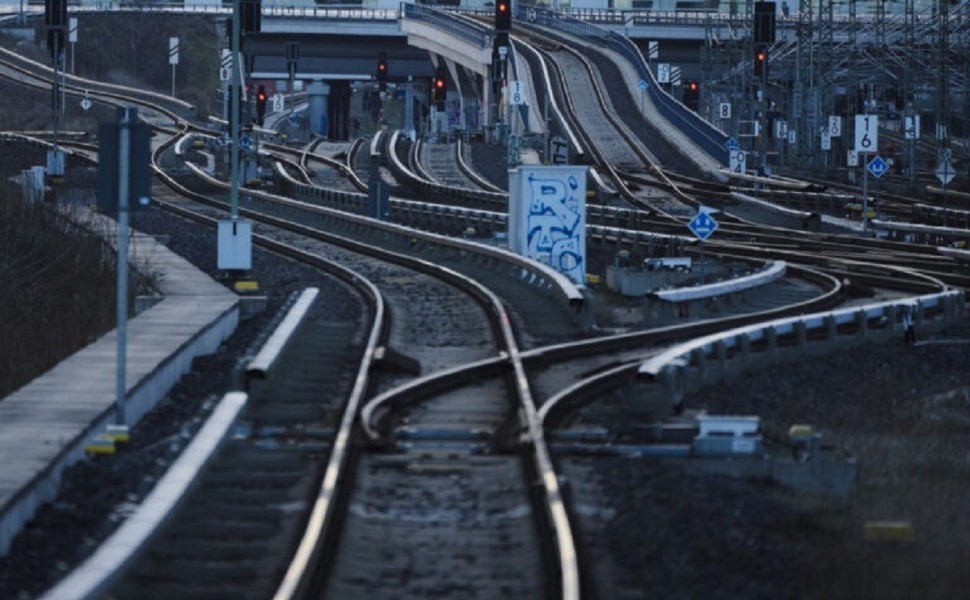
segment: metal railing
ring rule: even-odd
[[[490,27],[463,19],[455,15],[423,5],[405,2],[401,3],[401,11],[404,19],[411,19],[427,23],[442,31],[471,43],[483,49],[491,47],[493,43],[494,32]]]
[[[281,3],[264,3],[261,10],[263,16],[296,17],[340,21],[397,21],[401,16],[400,9],[369,8],[358,5],[333,5],[324,7],[304,6],[292,6]],[[90,2],[70,6],[70,12],[100,12],[123,11],[167,12],[213,14],[231,14],[231,6],[218,4],[184,4],[180,2],[158,2],[118,0],[114,1]]]
[[[965,316],[964,292],[960,290],[949,290],[939,293],[870,304],[755,324],[709,335],[678,345],[643,362],[638,369],[639,376],[648,380],[665,380],[676,401],[691,389],[712,383],[726,372],[728,361],[732,355],[739,355],[743,363],[754,363],[752,352],[756,343],[761,343],[770,361],[778,360],[780,348],[793,348],[802,353],[809,346],[832,346],[842,341],[859,341],[883,339],[901,333],[910,319],[915,326],[925,331],[941,329],[957,322]],[[786,344],[781,342],[781,338],[792,338],[793,342]]]

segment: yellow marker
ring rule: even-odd
[[[106,434],[99,434],[92,440],[85,444],[84,451],[89,454],[96,455],[113,455],[115,452],[115,443],[113,439]]]
[[[600,284],[600,275],[587,273],[585,276],[587,284]]]
[[[125,425],[108,425],[105,435],[111,439],[116,443],[125,443],[130,441],[130,435],[129,428]]]
[[[914,540],[914,534],[911,522],[907,521],[867,521],[864,526],[864,539],[868,541],[887,541],[908,542]]]
[[[811,425],[801,424],[795,424],[790,427],[789,432],[789,437],[807,437],[813,435],[814,431]]]
[[[237,281],[235,284],[235,290],[239,292],[258,291],[259,287],[257,281]]]

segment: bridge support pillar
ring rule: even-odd
[[[327,115],[328,98],[330,91],[330,85],[317,80],[310,83],[307,87],[307,91],[309,103],[308,112],[308,129],[310,135],[318,135],[325,136],[328,130]]]

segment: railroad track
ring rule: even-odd
[[[308,533],[297,555],[308,562],[290,566],[281,594],[315,588],[332,597],[362,594],[381,597],[400,588],[402,580],[422,591],[433,579],[443,594],[468,590],[468,579],[453,576],[473,561],[481,585],[515,594],[572,597],[580,585],[567,530],[569,524],[537,413],[543,399],[564,386],[563,373],[594,373],[615,359],[632,364],[655,351],[658,344],[789,311],[819,310],[840,300],[845,292],[838,279],[809,268],[818,288],[752,313],[685,327],[665,339],[659,332],[607,337],[594,341],[564,341],[582,329],[550,291],[525,286],[512,275],[518,270],[468,256],[468,249],[437,246],[427,240],[342,218],[331,213],[249,191],[254,208],[242,214],[258,222],[259,232],[279,237],[287,247],[304,246],[319,254],[320,237],[357,237],[357,252],[369,247],[397,263],[412,262],[413,273],[389,271],[387,265],[371,268],[383,286],[381,295],[398,297],[389,310],[399,318],[415,305],[429,309],[440,303],[454,329],[448,340],[471,343],[443,363],[439,346],[421,346],[420,333],[443,325],[422,312],[390,327],[390,347],[414,348],[419,362],[435,367],[433,376],[410,380],[400,374],[384,375],[372,385],[377,394],[363,415],[375,445],[363,454],[343,458],[355,470],[332,474],[329,468],[315,475],[355,486],[321,487],[319,495],[334,512],[306,518],[324,528]],[[485,336],[481,318],[467,319],[469,301],[436,301],[444,286],[425,279],[433,271],[453,285],[459,269],[477,273],[462,289],[481,303],[476,311],[492,317]],[[339,417],[304,441],[318,454],[332,450],[357,411],[348,404]],[[902,288],[935,288],[943,284],[931,277],[903,277],[903,271],[876,265],[865,275],[873,286],[894,281]],[[180,200],[171,209],[216,216],[225,214],[225,202],[214,198],[201,207],[197,193],[192,201]],[[306,485],[306,471],[273,473],[272,468],[262,463],[253,470],[295,486]],[[431,527],[428,494],[440,493],[434,508],[454,508],[448,522]],[[574,355],[576,361],[537,376],[541,362],[562,360]],[[760,242],[757,248],[727,245],[722,248],[776,255],[780,251]],[[133,588],[158,576],[157,565],[132,576]],[[483,526],[472,535],[452,535],[475,520]],[[339,262],[356,265],[375,259],[350,259],[342,245]],[[381,535],[374,521],[399,525],[390,535]],[[231,467],[212,476],[218,482],[241,474]],[[480,554],[458,547],[462,539],[472,539]],[[195,181],[196,189],[220,189],[212,180]],[[388,574],[376,583],[366,580],[377,568]],[[312,571],[340,575],[319,581],[308,574]],[[528,482],[541,481],[545,489],[537,494]],[[246,509],[231,513],[234,520],[247,517]],[[196,529],[190,525],[174,529],[182,535]],[[326,555],[321,548],[338,547],[335,555]],[[480,379],[476,387],[466,385],[470,376]],[[359,556],[371,557],[372,563],[359,564]],[[500,489],[503,493],[487,494],[482,489]],[[308,560],[323,558],[324,568]],[[452,387],[441,378],[465,384]],[[179,554],[159,549],[158,556]],[[621,347],[630,354],[618,358]],[[486,348],[485,337],[495,344]]]
[[[506,462],[511,465],[522,461],[520,460],[511,460],[493,459],[495,460],[484,460],[486,477],[488,473],[493,473],[493,475],[501,475],[503,481],[507,481],[509,472],[507,469],[512,467],[507,466],[503,469],[498,469],[498,463]],[[162,568],[157,565],[162,563],[156,563],[155,569],[154,571],[150,568],[139,575],[134,575],[131,577],[135,577],[129,585],[134,586],[133,589],[137,588],[143,580],[137,577],[156,577],[158,573],[157,569]],[[438,468],[443,468],[446,470],[455,468],[453,457],[449,456],[448,461],[448,466],[444,467],[428,467],[433,471]],[[176,528],[176,530],[183,533],[186,531],[191,530],[191,527],[184,527],[182,528]],[[166,551],[162,550],[159,550],[156,556],[160,557],[166,555]],[[514,510],[513,512],[518,518],[522,518],[520,514],[521,510]],[[502,500],[508,500],[509,496],[507,494],[502,496]],[[170,592],[174,589],[183,589],[181,588],[172,588],[163,588]],[[177,560],[186,560],[184,554],[180,559],[176,557]],[[190,584],[194,586],[199,584],[197,581]],[[235,513],[235,517],[239,519],[239,512]],[[184,537],[180,542],[185,543]],[[521,507],[521,503],[515,506]],[[464,555],[467,560],[467,553]],[[418,461],[426,460],[422,458]],[[377,467],[377,471],[382,470]],[[419,452],[418,456],[423,455]],[[220,479],[217,475],[216,480]],[[511,513],[501,513],[504,514],[513,514]],[[522,563],[525,564],[533,564],[531,563]],[[394,462],[394,459],[389,462]],[[503,423],[508,421],[503,421]]]
[[[474,328],[468,322],[482,322],[484,315],[479,313],[470,319],[469,310],[478,313],[487,312],[491,317],[492,327],[501,334],[502,356],[513,357],[517,352],[515,336],[511,328],[514,319],[507,314],[502,302],[491,292],[478,283],[453,271],[423,260],[403,257],[401,253],[392,253],[385,250],[379,250],[373,245],[356,242],[351,245],[358,249],[368,248],[370,254],[380,254],[384,259],[393,258],[396,263],[412,263],[411,268],[419,268],[419,272],[389,272],[387,264],[373,268],[371,276],[381,279],[381,295],[391,296],[391,310],[396,312],[397,333],[391,332],[389,341],[398,343],[414,352],[421,364],[433,369],[447,367],[450,361],[473,360],[482,352],[493,353],[485,341],[492,336],[491,330],[473,334]],[[498,506],[476,504],[476,510],[495,515],[507,515],[514,520],[506,529],[522,534],[514,540],[497,544],[502,553],[496,554],[492,545],[496,544],[496,535],[489,523],[481,524],[483,544],[490,544],[481,551],[481,556],[473,550],[465,549],[463,560],[471,559],[479,564],[489,578],[506,569],[500,567],[510,561],[521,565],[522,572],[508,575],[509,580],[503,587],[518,589],[529,577],[532,581],[528,588],[530,596],[540,592],[547,585],[562,585],[555,575],[542,576],[543,569],[530,570],[528,565],[550,564],[553,570],[562,570],[556,567],[557,561],[543,556],[543,552],[556,551],[554,544],[541,542],[534,532],[544,530],[541,526],[531,525],[532,520],[543,520],[546,513],[561,512],[554,509],[542,509],[543,503],[532,495],[529,484],[538,474],[548,471],[550,464],[535,464],[530,467],[529,455],[541,456],[534,448],[531,452],[514,453],[509,457],[497,457],[473,470],[484,474],[473,479],[474,484],[493,488],[501,485],[508,493],[510,484],[509,473],[520,472],[521,491],[510,511],[501,510],[502,503],[512,502],[510,494],[495,494],[494,499]],[[178,572],[205,572],[205,570],[177,569],[178,561],[192,561],[192,554],[164,550],[164,541],[163,548],[150,552],[149,565],[131,575],[118,593],[123,596],[127,594],[126,590],[136,591],[148,582],[161,578],[172,579],[171,574]],[[423,544],[417,543],[422,530],[418,528],[399,540],[404,545],[400,552],[413,554],[419,562],[433,564],[447,559],[452,553],[443,554],[439,544],[431,543]],[[493,419],[483,419],[483,427],[496,418],[501,425],[517,415],[516,404],[523,404],[522,410],[535,414],[535,408],[529,406],[527,394],[510,405],[506,394],[500,394],[485,404],[498,404],[498,408],[493,408]],[[468,298],[448,302],[448,292],[441,284],[430,280],[429,274],[445,279],[449,285],[473,289],[480,304],[485,298],[487,310],[474,311],[469,306]],[[184,593],[198,593],[199,589],[219,589],[206,586],[204,578],[188,576],[186,584],[181,577],[159,588],[163,595],[174,593],[180,590]],[[290,477],[285,473],[287,469],[278,467],[280,473],[273,477],[273,465],[262,465],[263,470],[259,471],[254,467],[248,467],[255,472],[266,472],[268,479],[294,485],[293,479],[305,482],[306,472],[300,477]],[[261,525],[265,526],[265,521],[255,524],[250,528],[239,526],[238,521],[244,518],[246,511],[227,511],[226,514],[230,521],[236,522],[241,535],[254,535]],[[188,524],[174,526],[176,542],[183,545],[188,544],[185,537],[193,530],[191,519],[205,513],[196,511],[189,519]],[[179,202],[179,211],[184,213],[190,204],[204,200],[199,195],[183,188],[178,190],[180,194],[190,196],[193,200]],[[211,544],[207,537],[217,534],[218,528],[211,524],[202,534],[203,539],[199,544],[204,548]],[[284,588],[295,577],[301,582],[296,586],[302,589],[304,585],[309,585],[308,576],[294,575],[291,566],[291,574],[285,579]],[[211,476],[224,487],[231,475],[216,468],[218,474]],[[420,350],[421,338],[427,338],[429,327],[437,330],[427,343],[431,344],[425,351]],[[523,385],[511,387],[508,393],[511,397],[522,396]],[[556,539],[568,539],[568,532],[561,531],[561,527],[569,525],[561,521]],[[309,230],[303,225],[288,224],[289,231],[299,230],[306,234]],[[209,214],[218,201],[205,200],[206,207],[202,212]],[[192,501],[192,505],[214,508],[218,506],[207,501]],[[241,551],[237,545],[227,543],[227,552],[238,555]],[[495,471],[488,466],[498,462],[508,463],[507,467]],[[294,235],[288,232],[282,236],[292,248],[296,241],[289,239]],[[314,564],[307,564],[303,567],[310,572],[316,572],[320,569]],[[353,479],[353,474],[340,474],[339,479],[349,482]],[[421,296],[426,297],[424,310],[417,306]],[[273,217],[273,227],[285,225],[280,219]],[[314,246],[309,254],[318,255],[323,252]],[[526,556],[509,555],[512,550],[524,552]],[[488,567],[489,560],[501,562],[498,566]],[[251,569],[253,573],[266,572],[264,567]],[[341,257],[340,263],[354,263],[347,257]],[[377,481],[378,488],[385,489],[386,482]],[[170,187],[178,185],[171,179],[165,178]],[[231,469],[233,473],[245,474],[245,470]],[[323,538],[318,534],[308,533],[308,537]],[[398,579],[387,582],[392,586],[398,585]],[[294,493],[291,488],[283,491],[284,495]],[[392,513],[399,509],[389,505],[388,510]],[[442,353],[442,347],[449,347],[451,351]],[[562,548],[567,557],[571,553],[567,548]],[[267,231],[262,231],[260,238],[267,237]],[[166,557],[171,557],[175,562],[166,562]],[[212,562],[219,563],[220,559],[212,557]],[[262,511],[252,510],[255,517]],[[269,424],[268,428],[273,429],[278,424]],[[326,444],[327,440],[320,440],[319,444]],[[271,396],[276,396],[275,385]],[[361,541],[364,537],[351,536]],[[525,478],[525,472],[534,473]],[[337,527],[345,528],[350,526],[345,524]],[[368,477],[367,482],[373,481],[373,477]],[[201,489],[208,489],[204,482]],[[456,328],[456,332],[448,332],[452,328]],[[213,489],[218,490],[220,486],[216,484]],[[462,352],[458,346],[467,348]],[[547,530],[556,529],[546,525]],[[358,273],[354,275],[358,278],[363,279]],[[395,292],[393,288],[404,288]],[[394,476],[393,470],[387,477]],[[346,484],[341,489],[349,489]],[[328,430],[324,423],[323,430]],[[535,503],[536,509],[530,508]],[[339,555],[334,560],[341,560]],[[160,149],[158,155],[165,151]],[[263,225],[261,229],[270,227]],[[257,581],[249,585],[257,585]],[[312,394],[312,389],[306,391]],[[276,233],[272,237],[281,235]]]
[[[391,302],[392,307],[397,306],[402,331],[390,338],[415,353],[412,357],[430,368],[447,368],[448,361],[476,359],[489,335],[474,334],[467,323],[468,300],[449,302],[440,285],[430,281],[414,281],[415,275],[383,273],[381,279],[394,281],[409,280],[408,291],[399,300]],[[531,571],[527,566],[542,563],[558,564],[557,560],[542,557],[541,549],[549,546],[530,536],[497,546],[503,552],[495,554],[495,529],[502,524],[482,523],[480,539],[484,547],[479,550],[465,548],[464,554],[459,555],[461,560],[473,560],[480,565],[484,573],[504,572],[490,562],[498,559],[521,564],[531,579],[525,578],[522,573],[511,573],[505,586],[512,588],[530,581],[529,593],[542,593],[549,578],[554,583],[559,580],[553,575],[541,576],[542,570]],[[520,471],[521,490],[519,494],[497,495],[492,499],[500,504],[475,504],[478,510],[484,510],[486,514],[500,515],[515,514],[515,519],[509,528],[522,532],[543,531],[541,526],[522,526],[526,523],[544,520],[543,504],[538,502],[537,509],[531,508],[528,480],[524,475],[530,463],[524,455],[498,458],[483,465],[465,465],[478,475],[470,480],[472,484],[500,483],[492,477],[502,477],[503,485],[511,485],[507,475],[516,472],[515,466],[525,462]],[[349,520],[339,526],[348,542],[341,544],[333,560],[339,566],[347,555],[354,557],[351,562],[369,573],[374,565],[362,565],[353,543],[380,542],[384,547],[369,546],[364,553],[379,556],[393,546],[393,541],[386,536],[375,538],[367,534],[368,520],[360,524],[354,520],[355,497],[373,498],[372,490],[398,489],[398,469],[369,469],[370,460],[365,456],[353,461],[359,468],[355,471],[358,483],[349,500]],[[463,287],[476,289],[475,297],[480,305],[484,297],[489,299],[487,313],[491,316],[493,328],[502,332],[502,352],[508,357],[516,352],[515,338],[510,328],[512,320],[497,297],[479,284],[452,271],[419,259],[405,258],[398,252],[395,259],[399,262],[420,263],[420,272],[434,273],[437,278],[443,277],[452,285],[463,280]],[[427,529],[420,526],[423,521],[418,520],[411,529],[399,524],[398,530],[402,535],[396,541],[401,545],[397,554],[414,557],[410,560],[419,564],[444,564],[453,554],[444,550]],[[528,410],[528,398],[512,401],[502,392],[490,398],[480,399],[474,412],[479,415],[481,428],[495,427],[494,419],[504,424],[510,414],[518,414],[515,407],[522,404],[522,410]],[[302,568],[307,573],[319,572],[319,567],[308,563],[302,567],[293,566],[284,581],[283,588],[296,590],[317,585],[310,576],[296,573]],[[393,498],[381,493],[382,503],[364,502],[371,509],[393,515],[413,508],[406,498]],[[455,321],[456,332],[443,331],[432,337],[439,337],[427,350],[421,351],[421,338],[427,336],[428,328],[440,329]],[[400,577],[393,577],[385,581],[389,592],[400,583]],[[508,467],[494,471],[487,467],[497,461],[509,463]],[[482,419],[479,409],[484,405],[491,407],[491,417]],[[515,501],[515,510],[508,514],[501,503]],[[427,309],[421,309],[415,305],[422,295],[426,296]],[[535,464],[530,472],[541,472],[552,467]],[[406,463],[413,460],[421,461],[422,452],[416,452],[417,458],[398,457]],[[360,570],[348,577],[350,581],[360,580]],[[328,579],[327,586],[338,585],[340,578]],[[339,478],[350,482],[355,476],[349,473]],[[338,573],[354,573],[352,569],[338,568]],[[442,342],[452,350],[442,355]],[[313,547],[332,547],[332,543],[319,546],[315,542]],[[451,526],[463,527],[459,519]],[[526,555],[509,554],[514,549]],[[534,449],[528,455],[538,456],[539,452]],[[383,250],[385,260],[392,253]],[[479,315],[473,321],[481,321],[483,315]],[[426,542],[421,542],[423,536],[429,536]],[[358,536],[356,527],[363,528]],[[546,524],[546,530],[556,529]],[[441,341],[439,336],[443,336],[447,343]],[[307,554],[301,550],[298,557]],[[511,391],[521,388],[513,387]]]

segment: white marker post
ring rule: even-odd
[[[78,40],[78,23],[77,18],[69,18],[68,39],[71,45],[71,69],[72,75],[76,73],[75,46]]]
[[[176,66],[179,61],[179,37],[170,37],[169,42],[169,63],[172,67],[172,82],[171,93],[172,97],[175,97],[175,88]]]
[[[232,78],[232,72],[233,66],[232,53],[230,49],[222,49],[220,59],[220,69],[219,74],[222,85],[223,111],[223,119],[228,123],[230,120],[230,112],[229,85]]]

